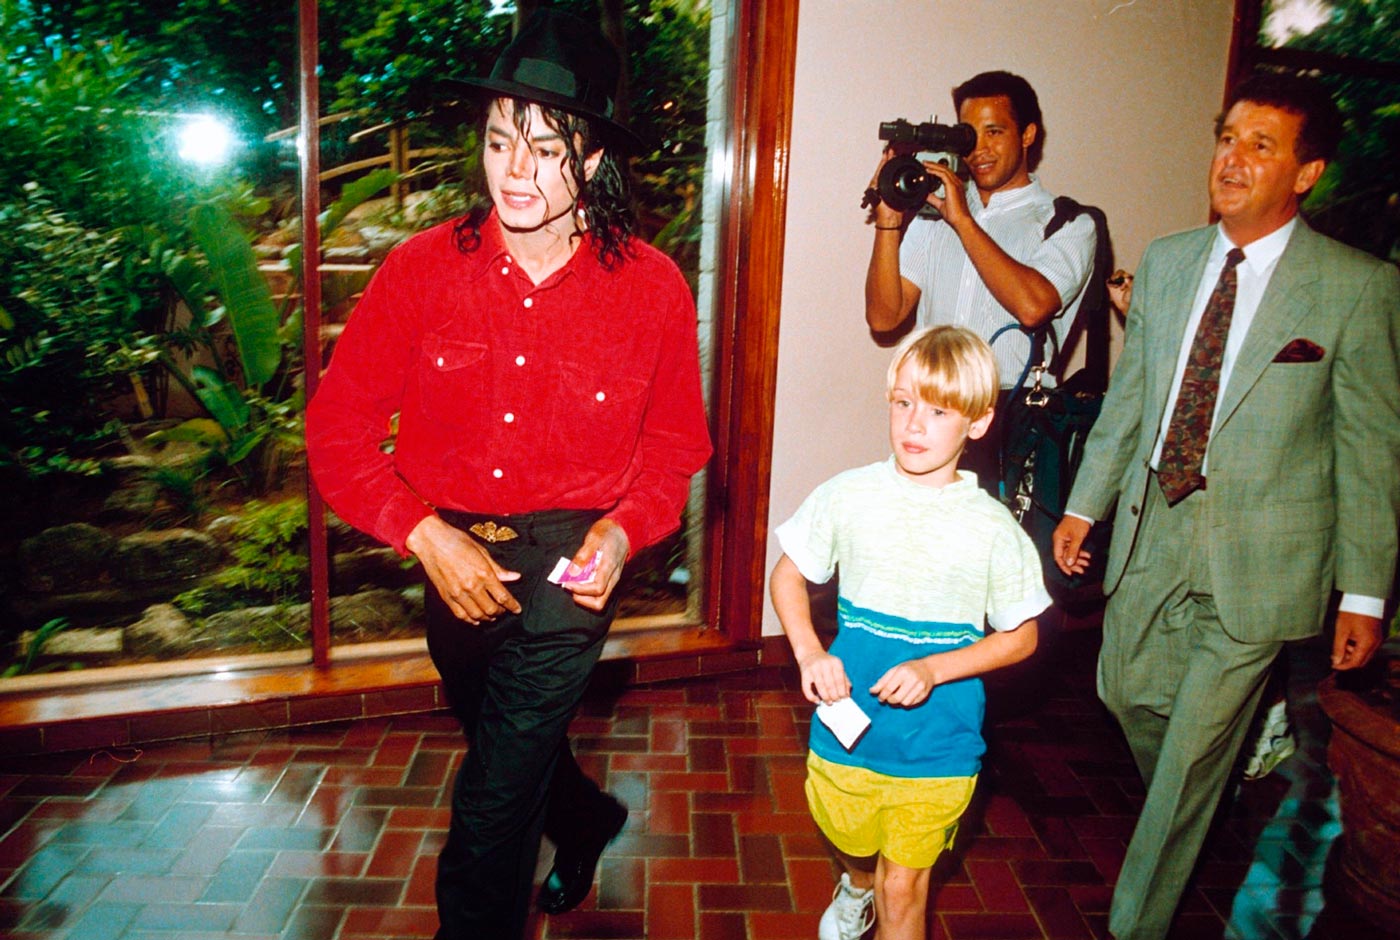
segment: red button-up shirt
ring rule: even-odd
[[[406,554],[405,538],[436,507],[503,515],[554,509],[602,509],[627,532],[632,553],[676,530],[691,478],[711,454],[700,384],[694,304],[687,284],[671,259],[637,239],[621,264],[605,270],[587,236],[566,265],[536,286],[508,253],[493,215],[482,224],[480,246],[465,255],[456,246],[451,222],[419,234],[394,250],[377,271],[334,348],[332,361],[306,414],[309,467],[326,502],[346,521]],[[385,448],[394,414],[400,416],[393,448]]]

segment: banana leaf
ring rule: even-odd
[[[191,210],[191,223],[194,236],[207,258],[214,290],[223,301],[238,350],[244,378],[250,388],[259,388],[271,378],[281,363],[281,349],[278,337],[279,315],[266,280],[258,270],[255,257],[244,230],[223,207],[213,204],[203,204]]]
[[[198,398],[231,439],[248,426],[250,418],[250,408],[240,389],[215,371],[205,366],[196,366],[192,371]]]

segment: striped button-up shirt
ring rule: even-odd
[[[1095,231],[1092,219],[1086,213],[1063,225],[1049,240],[1044,237],[1044,229],[1054,214],[1053,197],[1033,178],[1027,187],[995,193],[984,207],[973,183],[968,183],[968,206],[976,222],[1009,256],[1044,275],[1058,291],[1062,304],[1054,322],[1055,335],[1062,345],[1074,321],[1094,259]],[[989,340],[1000,327],[1017,322],[995,298],[981,278],[953,229],[942,221],[917,218],[910,223],[900,248],[901,275],[921,289],[916,321],[920,328],[944,324],[963,325]],[[997,339],[993,347],[1003,388],[1011,388],[1027,363],[1030,342],[1022,332],[1010,331]]]

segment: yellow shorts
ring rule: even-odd
[[[911,868],[928,868],[953,844],[960,818],[969,805],[976,786],[977,777],[901,778],[889,776],[862,768],[834,764],[810,752],[807,759],[808,775],[805,788],[811,813],[821,830],[837,849],[851,857],[864,858],[878,853],[894,863]]]

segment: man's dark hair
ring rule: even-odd
[[[1332,96],[1322,84],[1314,79],[1298,75],[1273,72],[1257,72],[1242,81],[1231,90],[1215,125],[1216,137],[1220,134],[1225,117],[1233,106],[1241,101],[1273,107],[1300,116],[1302,121],[1295,145],[1295,155],[1300,164],[1319,159],[1332,160],[1343,133],[1343,120]]]
[[[584,218],[583,228],[594,237],[594,248],[601,264],[610,270],[621,262],[629,251],[628,242],[635,232],[637,223],[631,197],[630,178],[619,146],[621,142],[602,139],[596,125],[587,118],[554,107],[540,106],[546,125],[562,137],[571,174],[579,189],[577,201]],[[466,254],[474,251],[480,244],[480,228],[490,213],[490,202],[470,212],[456,223],[454,230],[457,248]],[[518,133],[527,136],[531,100],[515,98],[512,119]],[[585,159],[601,147],[603,154],[591,180],[585,177]]]
[[[978,74],[953,89],[952,94],[955,112],[959,114],[964,101],[974,98],[1004,97],[1009,100],[1011,113],[1017,124],[1018,131],[1024,131],[1027,126],[1034,124],[1037,128],[1037,135],[1028,155],[1028,165],[1033,170],[1039,161],[1045,136],[1042,114],[1036,93],[1027,80],[1010,72],[998,70]]]

